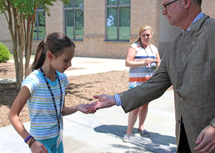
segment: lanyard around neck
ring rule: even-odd
[[[141,39],[140,42],[142,48],[143,48],[146,53],[147,57],[148,58],[149,58],[148,54],[146,50],[142,44]],[[151,50],[151,45],[149,43],[149,45],[152,55],[154,55],[152,49]]]
[[[62,106],[62,89],[59,77],[57,73],[55,71],[56,76],[57,76],[60,88],[61,93],[60,102],[60,112],[58,116],[58,113],[57,108],[53,92],[52,91],[47,79],[43,70],[41,66],[40,68],[41,72],[42,73],[48,88],[52,97],[53,103],[55,108],[56,116],[57,117],[59,130],[60,130],[60,116],[62,112],[61,108]]]

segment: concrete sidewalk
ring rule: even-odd
[[[175,128],[174,103],[173,90],[168,90],[163,96],[149,104],[149,108],[147,118],[145,123],[145,127],[151,134],[150,138],[141,137],[136,131],[138,126],[138,121],[134,126],[132,138],[130,143],[124,143],[121,139],[124,134],[125,134],[127,126],[128,114],[125,114],[122,108],[115,106],[110,108],[98,110],[95,114],[90,114],[88,115],[78,112],[74,114],[64,117],[64,153],[69,153],[140,153],[144,152],[148,153],[152,152],[163,153],[172,153],[176,152]],[[82,68],[80,69],[66,72],[67,76],[88,74],[105,72],[113,70],[129,70],[125,66],[125,60],[117,59],[87,58],[75,57],[73,60],[73,67]],[[8,126],[6,127],[0,128],[0,153],[30,153],[28,146],[24,143],[22,138],[18,135],[12,126]],[[30,127],[29,122],[23,123],[28,131]]]

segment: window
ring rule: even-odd
[[[34,28],[33,37],[34,40],[40,40],[45,38],[46,32],[45,17],[45,13],[44,9],[43,9],[40,7],[39,7],[36,12],[36,19]]]
[[[130,37],[130,0],[106,0],[106,40],[109,41],[129,41]]]
[[[77,40],[83,40],[84,30],[84,4],[83,0],[70,0],[70,3],[66,4],[64,8],[65,24],[65,33],[70,39]]]

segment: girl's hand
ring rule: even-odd
[[[90,113],[95,113],[96,112],[96,108],[92,107],[93,106],[88,106],[88,104],[81,104],[77,105],[77,110],[81,111],[82,112],[87,114]]]
[[[31,145],[31,149],[32,153],[48,153],[48,151],[44,145],[37,141],[36,141]]]

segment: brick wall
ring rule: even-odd
[[[8,27],[8,23],[6,19],[4,14],[0,14],[0,41],[2,42],[6,41],[6,42],[11,40],[10,32],[9,31]]]
[[[97,0],[93,0],[89,1],[84,1],[84,38],[83,42],[75,42],[76,46],[77,46],[76,51],[76,56],[98,57],[117,58],[125,58],[127,53],[128,48],[130,44],[136,41],[138,37],[140,27],[146,24],[151,25],[155,32],[153,43],[157,46],[159,43],[159,32],[157,32],[159,29],[159,20],[156,19],[157,15],[154,15],[159,11],[155,10],[158,8],[159,2],[157,1],[150,2],[146,0],[131,0],[131,21],[130,38],[130,42],[115,42],[105,41],[105,1]],[[145,5],[148,9],[143,9]]]
[[[202,9],[203,13],[207,14],[208,15],[212,18],[215,18],[215,10],[214,12],[215,5],[215,1],[213,0],[203,0],[202,3]]]
[[[63,5],[62,1],[58,1],[53,4],[55,5],[49,8],[50,16],[47,16],[47,13],[46,16],[46,34],[49,34],[53,32],[64,32],[63,27],[64,26],[63,19]]]

